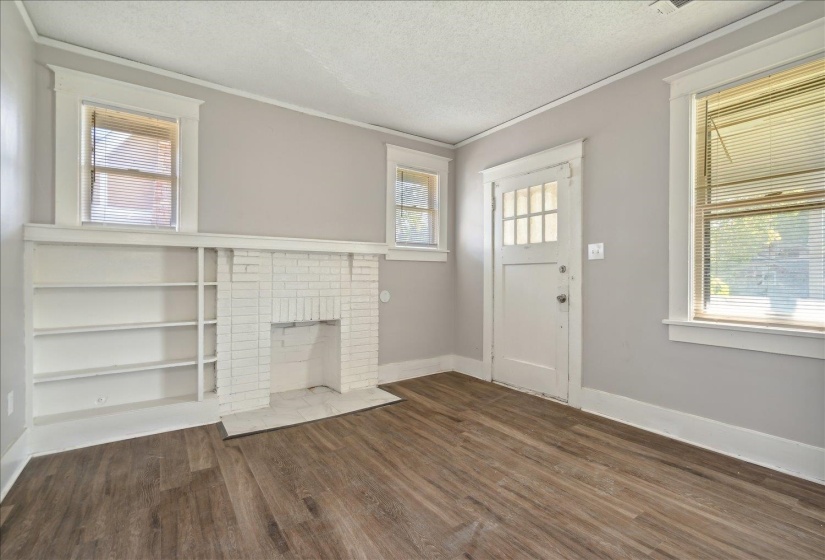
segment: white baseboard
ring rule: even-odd
[[[460,373],[477,378],[481,380],[490,381],[484,377],[483,370],[483,361],[457,355],[453,355],[453,370]]]
[[[46,425],[35,426],[31,433],[30,452],[32,456],[44,455],[101,444],[215,423],[220,420],[218,401],[214,394],[208,393],[206,398],[200,402],[194,401],[151,408],[140,409],[103,416],[81,419]]]
[[[24,430],[12,444],[5,451],[0,458],[0,503],[4,499],[10,489],[30,459],[30,455],[28,447],[29,430]]]
[[[582,409],[617,421],[752,463],[819,483],[825,483],[825,449],[678,411],[589,388],[582,388]]]
[[[481,379],[483,379],[482,368],[482,361],[450,354],[429,358],[384,364],[378,366],[379,383],[389,383],[450,371],[454,371]]]
[[[639,401],[589,388],[582,388],[582,409],[626,424],[819,483],[825,483],[825,449]],[[179,405],[139,410],[114,415],[36,427],[32,430],[25,430],[0,458],[0,501],[4,498],[31,457],[213,423],[219,421],[217,398],[209,398],[201,402],[183,403]],[[461,356],[445,355],[432,358],[379,365],[379,383],[387,383],[449,371],[455,371],[481,379],[482,362]]]
[[[378,369],[378,379],[379,383],[390,383],[453,370],[453,355],[444,355],[431,358],[384,364],[379,364]]]

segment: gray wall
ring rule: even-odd
[[[392,291],[392,301],[381,306],[381,364],[452,353],[481,360],[482,298],[482,169],[586,136],[584,180],[585,243],[604,241],[607,260],[584,263],[584,386],[820,446],[825,445],[825,373],[820,361],[670,342],[661,320],[667,316],[667,224],[668,88],[662,78],[824,15],[822,2],[805,3],[454,151],[283,109],[168,78],[44,46],[37,46],[35,170],[31,217],[34,222],[53,222],[53,100],[51,73],[42,65],[50,63],[203,99],[200,129],[200,230],[206,232],[384,241],[385,142],[457,158],[451,169],[451,207],[454,213],[450,263],[381,262],[381,288]],[[19,309],[13,300],[6,319],[6,173],[4,168],[3,345],[9,331],[20,344]],[[8,3],[3,3],[3,93],[6,98],[6,34]],[[3,384],[17,357],[3,352]],[[3,421],[3,441],[21,427]],[[19,245],[7,259],[17,264]],[[27,171],[24,165],[18,172],[24,185]],[[13,211],[26,212],[24,199]],[[14,53],[25,53],[30,47],[14,48]],[[20,223],[18,217],[9,217],[8,224]]]
[[[822,447],[825,443],[825,368],[822,361],[755,352],[671,342],[662,321],[668,315],[668,197],[669,89],[663,78],[823,16],[825,3],[811,2],[795,6],[776,15],[460,148],[456,159],[457,201],[456,354],[480,360],[482,339],[482,191],[481,170],[585,136],[584,166],[584,243],[605,242],[604,261],[584,261],[583,386]]]
[[[0,453],[4,453],[23,431],[25,426],[25,368],[23,290],[23,257],[22,224],[28,220],[32,176],[32,131],[34,124],[33,94],[34,90],[34,45],[14,2],[0,2],[0,150],[2,157],[0,164],[0,405]],[[14,390],[14,413],[8,417],[7,404],[7,392]]]
[[[453,158],[453,150],[304,114],[173,79],[49,47],[37,45],[37,132],[35,142],[36,176],[32,212],[33,222],[54,223],[53,134],[53,74],[44,64],[53,64],[204,100],[199,125],[199,230],[204,232],[384,242],[385,238],[386,142]],[[454,257],[445,263],[381,261],[380,286],[393,294],[390,303],[380,305],[380,363],[432,357],[452,352],[454,325]]]

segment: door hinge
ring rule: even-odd
[[[492,211],[495,212],[496,208],[496,199],[495,195],[493,195],[492,200]]]

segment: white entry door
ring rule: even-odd
[[[568,274],[566,264],[569,250],[568,197],[570,165],[558,166],[495,182],[494,240],[494,271],[493,380],[567,401],[568,395]]]

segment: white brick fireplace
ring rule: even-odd
[[[378,254],[308,253],[221,249],[217,256],[217,350],[216,387],[221,415],[270,406],[270,393],[322,384],[342,393],[354,389],[376,386],[378,377]]]

